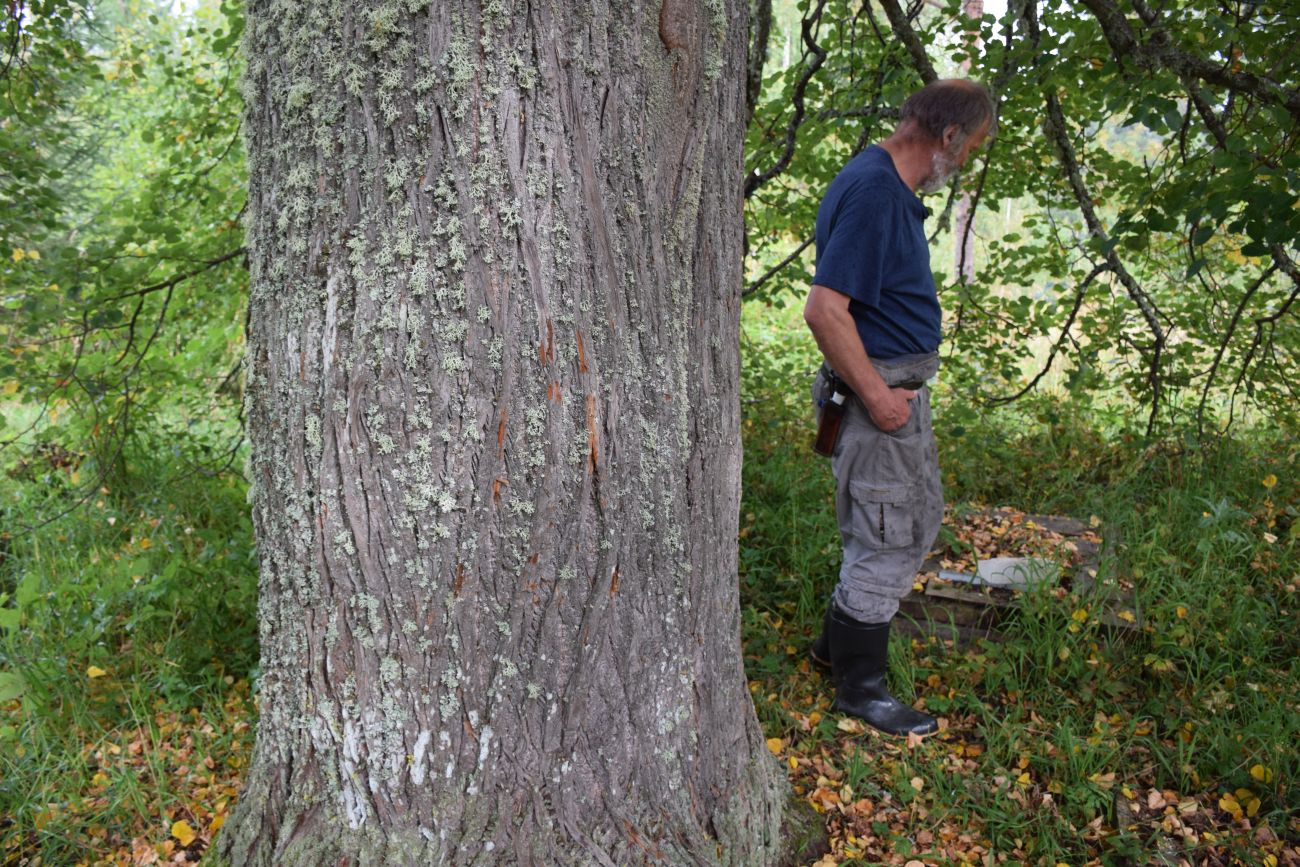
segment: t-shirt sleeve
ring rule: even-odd
[[[865,305],[878,306],[885,264],[897,218],[897,200],[890,193],[877,187],[847,189],[833,215],[819,252],[813,282],[844,294]]]

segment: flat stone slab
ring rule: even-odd
[[[1061,542],[1056,560],[1037,552],[1025,551],[1023,556],[996,556],[996,540],[984,557],[965,559],[965,564],[974,561],[974,572],[965,565],[958,566],[935,551],[923,564],[916,589],[901,601],[900,627],[915,635],[937,635],[964,644],[981,637],[1000,640],[998,628],[1007,610],[1016,604],[1018,594],[1040,584],[1071,589],[1086,598],[1098,594],[1097,577],[1102,545],[1094,520],[1089,523],[1065,516],[1032,515],[1000,508],[981,509],[975,514],[1029,530],[1041,529]],[[1098,606],[1103,624],[1122,630],[1133,629],[1135,617],[1126,594],[1111,595]],[[1003,534],[994,530],[994,540]]]
[[[978,560],[976,580],[989,586],[1019,589],[1027,589],[1042,583],[1055,583],[1059,581],[1061,569],[1058,563],[1043,558],[1025,557],[1000,557]]]

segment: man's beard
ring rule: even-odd
[[[936,150],[932,155],[930,172],[918,182],[917,188],[920,193],[933,193],[943,188],[952,177],[959,171],[960,167],[957,161],[957,155],[960,151],[965,141],[954,141],[947,150]]]

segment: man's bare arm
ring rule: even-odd
[[[910,416],[909,400],[917,395],[915,391],[888,387],[870,362],[849,309],[850,298],[835,290],[814,284],[811,288],[804,310],[804,318],[827,362],[859,397],[875,425],[885,431],[893,431],[905,425]]]

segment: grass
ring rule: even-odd
[[[7,532],[0,537],[0,790],[0,864],[133,864],[158,842],[165,857],[178,847],[162,845],[178,821],[199,832],[218,825],[235,796],[239,773],[251,747],[251,678],[256,675],[255,562],[243,482],[232,473],[211,477],[186,471],[173,450],[142,439],[133,445],[129,477],[119,490],[102,487],[77,510],[32,532],[20,531],[64,510],[90,466],[31,463],[0,479],[0,509]]]
[[[799,794],[825,817],[835,847],[828,863],[1024,864],[1271,863],[1300,859],[1298,723],[1300,468],[1295,446],[1280,433],[1255,429],[1207,446],[1141,440],[1121,415],[1105,417],[1054,398],[1033,399],[993,412],[971,407],[943,384],[935,399],[950,514],[941,542],[956,557],[977,550],[963,527],[985,504],[1095,519],[1109,544],[1099,566],[1100,587],[1128,593],[1135,629],[1112,630],[1102,616],[1107,599],[1057,587],[1023,595],[1001,627],[1005,640],[958,647],[937,639],[895,640],[890,653],[897,693],[943,717],[947,729],[920,744],[883,738],[830,711],[831,686],[804,658],[839,566],[829,463],[812,455],[808,383],[818,358],[794,311],[745,316],[744,435],[746,453],[739,553],[746,663],[758,716]],[[143,440],[128,454],[128,477],[66,517],[32,533],[0,534],[0,864],[125,864],[197,854],[225,820],[251,749],[256,677],[256,569],[243,482],[235,472],[210,477],[190,472],[167,440]],[[77,467],[34,464],[0,482],[3,527],[24,527],[67,498]]]
[[[793,348],[804,354],[802,376],[756,364],[747,370],[741,578],[747,666],[759,716],[770,738],[778,738],[795,784],[829,819],[836,863],[983,863],[983,859],[1039,864],[1179,862],[1270,864],[1300,858],[1300,793],[1294,782],[1300,769],[1300,669],[1297,451],[1291,440],[1275,431],[1255,430],[1206,446],[1144,441],[1120,421],[1079,414],[1059,399],[1038,399],[997,412],[976,411],[940,386],[935,411],[951,517],[985,505],[1094,518],[1110,544],[1100,564],[1100,593],[1126,592],[1136,630],[1111,630],[1100,616],[1110,599],[1057,587],[1022,595],[1001,630],[1006,640],[959,648],[948,642],[895,639],[891,671],[901,697],[912,693],[948,723],[941,735],[911,746],[876,737],[828,711],[833,688],[804,658],[839,567],[829,465],[810,451],[813,423],[804,385],[813,368],[810,345],[801,346],[790,318],[778,315],[750,323],[751,359]],[[940,541],[955,552],[961,545],[950,524]]]

